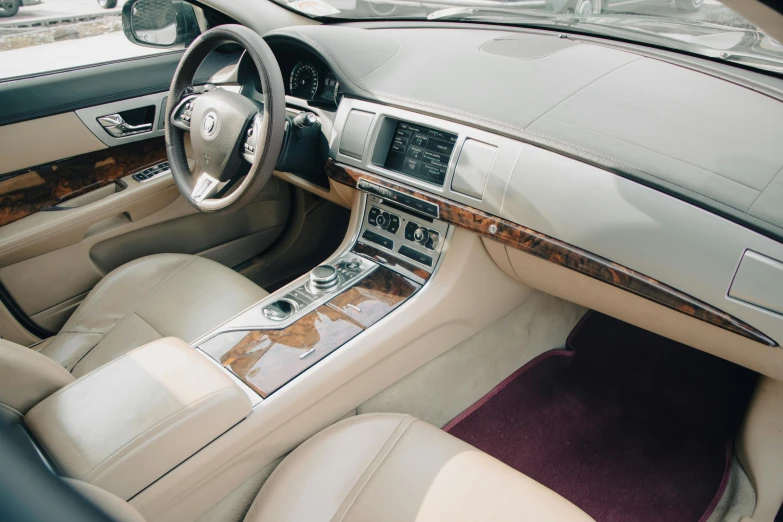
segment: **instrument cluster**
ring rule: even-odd
[[[337,107],[342,97],[342,92],[334,73],[318,57],[303,49],[277,45],[273,49],[280,65],[286,85],[286,95],[305,100],[312,105],[318,105],[328,107]]]
[[[289,75],[288,84],[289,95],[314,102],[333,103],[336,107],[342,97],[339,83],[330,69],[317,67],[311,60],[302,60],[295,63]]]

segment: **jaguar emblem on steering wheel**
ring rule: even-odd
[[[205,116],[203,123],[203,128],[207,136],[211,135],[215,132],[217,118],[214,113],[210,113]]]

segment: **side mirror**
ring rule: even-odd
[[[122,11],[122,24],[125,35],[132,42],[141,46],[172,48],[179,47],[186,47],[199,35],[200,31],[192,6],[182,0],[129,0],[124,5]]]

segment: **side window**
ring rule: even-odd
[[[77,68],[160,53],[187,46],[200,32],[194,9],[182,0],[0,0],[0,80],[48,73],[59,70]]]

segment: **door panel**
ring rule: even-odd
[[[2,129],[7,140],[1,142],[4,174],[0,175],[0,296],[8,310],[0,310],[3,325],[8,311],[40,337],[58,331],[91,289],[107,272],[138,257],[159,253],[184,253],[201,255],[233,267],[264,251],[279,237],[288,218],[290,199],[288,184],[273,178],[256,201],[238,213],[201,214],[182,198],[169,173],[140,183],[132,174],[166,160],[165,142],[160,135],[160,112],[166,93],[162,91],[71,112],[10,125]],[[97,122],[97,117],[151,106],[144,116],[153,123],[151,131],[128,138],[113,139]],[[17,333],[0,332],[8,338],[29,342],[29,338]],[[54,141],[66,135],[70,138],[50,148],[47,141]]]
[[[273,178],[257,201],[241,211],[222,215],[197,213],[183,198],[178,197],[168,206],[138,222],[127,219],[128,214],[121,212],[88,227],[81,241],[4,267],[0,269],[0,281],[25,314],[41,321],[39,325],[51,331],[59,329],[82,299],[75,299],[90,290],[106,273],[127,262],[145,255],[161,253],[177,253],[200,254],[230,266],[238,264],[266,249],[280,234],[287,218],[289,198],[286,185]]]
[[[167,91],[158,93],[124,100],[77,110],[76,114],[88,129],[104,143],[109,146],[114,146],[164,135],[164,123],[162,115],[165,109],[164,101],[167,97]],[[118,137],[114,136],[99,122],[100,118],[108,115],[118,115],[134,125],[146,124],[150,126],[149,130],[137,133],[129,132],[127,136]],[[131,121],[128,114],[137,111],[146,109],[148,116],[140,121]]]
[[[61,327],[87,292],[107,273],[118,266],[141,256],[167,252],[199,254],[230,266],[238,264],[263,251],[279,236],[288,216],[290,198],[287,185],[273,177],[256,202],[241,211],[228,214],[199,214],[181,195],[168,174],[142,184],[128,175],[120,180],[128,187],[95,202],[67,210],[38,212],[0,228],[0,281],[22,312],[47,330],[55,331]]]
[[[6,191],[0,188],[0,226],[12,223],[29,215],[115,182],[132,172],[166,159],[165,144],[161,137],[111,148],[106,148],[77,156],[61,161],[7,174],[3,183],[7,183]]]
[[[0,126],[0,193],[6,193],[20,183],[30,183],[14,176],[10,177],[5,174],[66,158],[107,148],[94,134],[88,130],[74,112],[61,114],[9,125]]]

